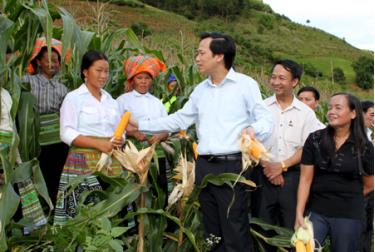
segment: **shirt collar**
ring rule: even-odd
[[[236,73],[233,68],[230,68],[227,74],[224,79],[223,79],[219,85],[214,84],[212,83],[212,79],[210,75],[207,79],[207,83],[208,85],[218,87],[216,86],[221,86],[229,82],[235,82],[236,80]]]
[[[138,97],[145,97],[149,98],[151,94],[148,92],[144,94],[142,94],[138,92],[135,90],[132,91],[133,95],[133,96]]]
[[[292,108],[297,108],[295,109],[302,110],[303,108],[303,103],[300,101],[294,96],[293,95],[293,100],[291,104],[286,110],[288,110]],[[267,101],[267,105],[278,104],[277,100],[275,95],[271,96]]]
[[[55,87],[56,85],[55,81],[57,80],[56,74],[53,78],[49,79],[44,75],[44,74],[41,73],[37,74],[37,75],[39,79],[41,84],[46,85],[46,84],[50,84]]]
[[[350,134],[346,142],[349,142],[355,144],[355,142],[354,135],[352,134]]]
[[[79,95],[90,94],[91,96],[91,94],[88,89],[86,85],[84,84],[82,84],[77,90]],[[105,90],[101,89],[102,97],[101,101],[105,100],[106,99],[110,96]]]

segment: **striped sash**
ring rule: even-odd
[[[13,132],[10,132],[0,131],[0,144],[4,144],[11,145],[13,137]]]
[[[73,172],[71,173],[77,172],[77,174],[87,174],[88,172],[87,167],[92,173],[92,171],[96,171],[96,166],[100,158],[102,153],[99,151],[95,149],[72,147],[71,147],[69,151],[68,160],[71,156],[70,153],[81,154],[84,156],[85,160],[83,161],[86,163],[81,166],[65,167],[63,168],[69,168],[69,172]],[[112,157],[111,171],[102,170],[103,173],[108,176],[117,176],[121,174],[123,169],[119,161],[113,156]],[[67,166],[68,161],[65,165]]]
[[[61,141],[59,131],[60,126],[59,123],[59,118],[58,114],[55,113],[49,114],[40,115],[40,127],[39,142],[41,146],[49,145],[62,142]]]

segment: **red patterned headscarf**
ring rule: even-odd
[[[157,77],[160,73],[161,72],[166,72],[166,66],[162,61],[155,57],[152,57],[148,55],[141,55],[137,56],[132,56],[125,61],[124,66],[124,70],[127,77],[128,83],[127,91],[128,90],[129,91],[133,89],[132,85],[132,81],[133,77],[140,73],[145,72],[151,75],[152,79],[153,78]]]
[[[35,58],[40,52],[43,47],[47,47],[47,42],[45,37],[42,37],[37,39],[33,50],[32,55],[30,59],[30,62],[32,62]],[[51,43],[51,48],[52,48],[57,51],[60,57],[61,57],[62,53],[62,45],[61,41],[57,40],[52,38]],[[28,67],[28,71],[30,74],[34,74],[36,70],[32,65],[31,63],[30,63]],[[70,56],[70,54],[69,50],[67,50],[65,59],[66,61],[69,60]]]

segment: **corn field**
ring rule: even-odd
[[[187,195],[183,195],[172,207],[164,208],[164,200],[167,195],[158,187],[156,180],[158,169],[157,162],[153,162],[149,169],[149,181],[141,184],[133,173],[126,171],[119,177],[108,177],[100,173],[95,174],[108,184],[108,188],[101,192],[95,192],[101,201],[94,205],[81,203],[78,215],[62,227],[53,226],[51,212],[53,208],[40,168],[37,159],[40,149],[38,141],[39,129],[39,118],[34,99],[30,92],[30,86],[26,83],[22,83],[21,78],[26,71],[35,42],[38,37],[45,36],[51,51],[51,38],[62,40],[63,55],[70,49],[70,60],[61,64],[61,82],[71,90],[75,89],[81,84],[80,73],[80,64],[83,54],[90,49],[102,51],[108,56],[111,74],[105,89],[115,98],[123,93],[126,78],[123,74],[123,62],[131,55],[141,53],[154,55],[165,61],[162,51],[144,47],[131,29],[124,28],[113,31],[80,27],[70,13],[64,8],[48,4],[46,0],[39,1],[21,0],[3,0],[1,5],[0,26],[0,85],[10,92],[13,102],[11,114],[17,127],[18,134],[13,137],[11,146],[7,148],[0,145],[1,168],[4,180],[0,186],[0,251],[174,251],[209,251],[210,247],[204,239],[204,235],[198,201],[199,192],[209,183],[233,185],[237,178],[236,174],[223,174],[219,176],[208,176]],[[166,86],[167,77],[171,72],[176,76],[180,91],[176,101],[171,108],[171,113],[182,107],[195,85],[202,80],[193,63],[189,63],[183,56],[179,55],[180,62],[169,67],[167,73],[155,79],[152,92],[157,97],[168,100],[172,94],[168,93]],[[20,204],[20,199],[16,183],[27,176],[33,179],[38,195],[49,222],[25,237],[22,232],[24,227],[30,225],[30,220],[24,218],[16,222],[14,216]],[[278,247],[279,251],[287,251],[291,248],[290,241],[293,231],[264,223],[260,220],[251,218],[251,234],[258,251],[264,251],[263,243]],[[172,170],[178,165],[182,155],[188,162],[193,162],[192,144],[194,140],[194,129],[189,129],[187,137],[183,137],[177,134],[171,136],[166,143],[173,149],[166,155]],[[144,220],[144,247],[140,250],[138,244],[137,224],[132,227],[129,223],[137,223],[141,216]],[[15,161],[17,147],[24,163],[17,165]],[[13,55],[8,61],[5,56],[7,46],[12,49]],[[273,235],[268,237],[261,234],[258,230],[272,231]],[[178,182],[171,178],[169,183],[175,186]],[[130,205],[134,206],[132,211],[124,211]],[[140,206],[141,195],[144,201]],[[158,159],[155,154],[152,159]],[[69,188],[74,189],[74,183]]]

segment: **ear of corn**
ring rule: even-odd
[[[155,149],[155,144],[151,145],[150,147],[143,149],[140,152],[131,141],[127,141],[127,144],[124,150],[113,150],[113,154],[116,158],[122,165],[124,168],[137,175],[141,184],[143,185],[146,183],[148,171]]]
[[[115,131],[112,139],[111,140],[111,141],[116,138],[117,139],[122,138],[125,130],[128,124],[131,115],[132,114],[128,111],[124,113]],[[104,153],[102,153],[100,158],[96,166],[97,170],[100,171],[105,167],[106,169],[111,170],[112,158],[111,160],[112,152],[108,154]]]
[[[194,188],[195,178],[195,163],[187,161],[186,157],[185,157],[181,154],[179,162],[175,169],[176,174],[173,178],[178,182],[174,188],[172,192],[168,198],[168,209],[173,205],[182,197],[187,197],[190,195]]]
[[[255,163],[255,164],[259,164],[260,159],[269,160],[269,154],[265,148],[258,140],[254,139],[253,139],[247,134],[242,134],[239,143],[243,158],[243,164],[244,168],[250,166]]]
[[[304,243],[300,240],[298,240],[295,244],[296,252],[306,252],[306,249]]]
[[[299,227],[293,235],[291,240],[291,244],[296,247],[296,252],[304,251],[309,252],[310,252],[314,251],[315,247],[315,243],[313,233],[313,226],[311,221],[310,221],[308,216],[307,215],[304,219],[305,224],[306,228],[302,227],[303,226]],[[303,250],[301,245],[301,244],[303,245]]]
[[[179,137],[186,137],[187,135],[186,131],[184,130],[180,130],[178,134]]]
[[[194,155],[194,159],[197,160],[198,156],[197,146],[198,148],[198,146],[196,142],[193,142],[192,146]]]
[[[118,125],[114,133],[114,138],[122,138],[122,137],[127,126],[131,115],[132,114],[128,111],[124,113],[119,124]]]

